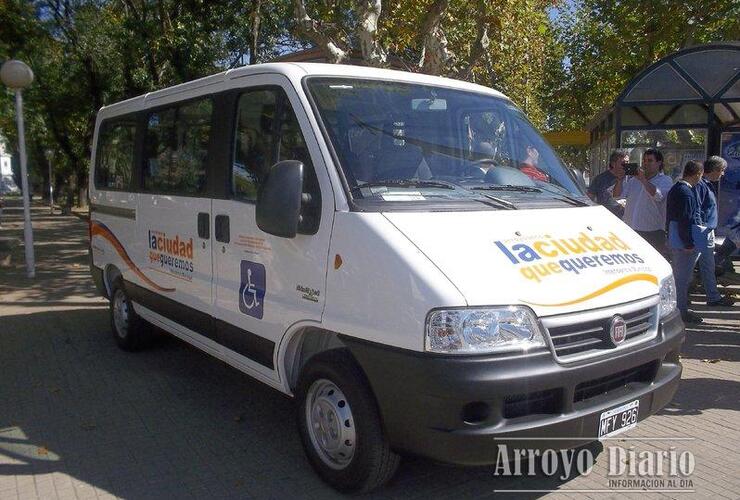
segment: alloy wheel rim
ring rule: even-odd
[[[350,464],[354,456],[356,447],[356,428],[349,402],[341,390],[332,381],[325,379],[320,379],[313,382],[307,394],[305,409],[308,433],[314,448],[323,462],[334,470],[342,470]]]

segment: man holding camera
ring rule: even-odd
[[[624,170],[628,177],[617,179],[613,192],[614,198],[623,197],[626,201],[623,220],[663,255],[667,254],[666,243],[665,223],[666,217],[666,197],[673,184],[672,178],[663,173],[663,156],[660,151],[651,148],[645,151],[642,157],[642,168],[635,171]]]
[[[624,207],[617,201],[613,195],[614,186],[618,179],[625,178],[624,166],[629,160],[629,156],[624,150],[616,149],[610,155],[608,169],[595,177],[589,185],[587,193],[593,201],[605,207],[618,217],[622,218],[624,214]]]

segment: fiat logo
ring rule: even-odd
[[[610,324],[609,333],[611,341],[615,347],[620,344],[626,339],[627,326],[625,320],[620,315],[615,315],[612,319]]]

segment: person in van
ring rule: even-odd
[[[534,180],[548,182],[549,178],[548,174],[538,168],[539,158],[540,154],[537,148],[531,144],[527,144],[525,148],[526,154],[519,166],[519,170]]]

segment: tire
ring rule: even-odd
[[[132,352],[140,350],[148,344],[152,337],[151,326],[137,315],[135,311],[121,279],[117,277],[112,286],[109,311],[111,328],[115,341],[120,348],[126,351]]]
[[[349,353],[341,348],[319,354],[304,367],[299,381],[297,395],[298,406],[297,411],[298,425],[304,449],[311,465],[321,478],[340,492],[347,493],[367,493],[387,483],[395,473],[401,458],[391,450],[384,435],[376,402],[363,373]]]

